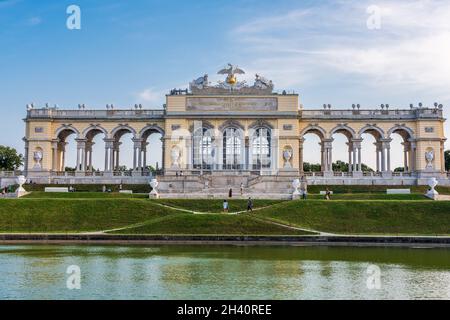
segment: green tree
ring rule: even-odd
[[[312,164],[308,162],[304,162],[303,164],[303,168],[304,172],[320,172],[321,170],[321,165],[319,164]]]
[[[448,171],[450,170],[450,150],[446,150],[444,153],[445,159],[445,170]]]
[[[9,171],[17,170],[19,167],[23,165],[23,155],[17,153],[16,149],[5,146],[0,146],[0,170],[4,170]]]

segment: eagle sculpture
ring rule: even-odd
[[[220,69],[222,70],[218,71],[218,74],[225,74],[227,75],[226,82],[231,85],[235,85],[237,82],[236,74],[245,74],[245,72],[237,66],[228,63],[228,68]]]

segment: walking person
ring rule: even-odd
[[[240,188],[240,195],[243,196],[243,193],[244,185],[241,181]]]
[[[228,197],[231,198],[232,198],[232,194],[233,192],[231,187],[229,190]]]
[[[247,212],[251,211],[252,213],[253,211],[253,201],[251,197],[248,198],[247,207]]]
[[[325,196],[325,200],[331,200],[331,192],[327,186]]]
[[[224,213],[228,213],[229,207],[228,201],[226,200],[224,200],[223,203],[223,207]]]
[[[305,177],[303,175],[301,178],[300,189],[303,201],[304,200],[308,199],[307,198],[307,181]]]

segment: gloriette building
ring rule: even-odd
[[[138,106],[126,109],[109,106],[103,110],[91,110],[79,105],[79,109],[37,108],[29,105],[26,118],[25,148],[26,152],[25,170],[28,178],[38,183],[147,183],[149,176],[158,175],[161,192],[174,193],[184,192],[196,193],[221,192],[228,188],[243,185],[244,189],[276,193],[287,192],[293,179],[303,175],[313,184],[362,184],[403,185],[425,184],[428,177],[435,177],[443,184],[450,184],[444,165],[444,120],[441,105],[427,107],[421,106],[399,109],[385,105],[375,109],[362,109],[358,104],[346,109],[335,109],[325,104],[322,109],[304,109],[300,104],[298,94],[274,93],[272,82],[257,74],[253,84],[238,81],[238,75],[245,72],[232,64],[218,73],[226,75],[226,80],[211,85],[206,75],[191,82],[189,90],[172,90],[166,97],[166,104],[162,110],[148,110]],[[308,151],[303,149],[304,136],[310,133],[316,134],[321,140],[321,172],[303,172],[303,155]],[[345,172],[333,172],[333,137],[334,133],[342,133],[347,137],[349,169]],[[148,137],[155,133],[161,134],[163,158],[159,172],[150,172],[147,167]],[[363,172],[361,160],[361,143],[364,132],[371,135],[376,139],[376,168],[371,172]],[[391,165],[391,136],[395,132],[403,137],[404,172],[393,172]],[[132,171],[120,171],[121,146],[120,139],[126,133],[131,133],[134,146]],[[76,135],[77,151],[76,172],[65,172],[65,153],[68,135]],[[102,135],[105,144],[103,169],[92,170],[92,143],[96,135]]]

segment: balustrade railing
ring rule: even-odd
[[[134,110],[87,110],[84,109],[80,110],[63,110],[51,108],[45,109],[34,109],[28,110],[27,115],[28,118],[60,118],[64,119],[68,118],[79,119],[96,119],[115,118],[119,119],[136,118],[162,118],[165,114],[165,110],[144,110],[140,109]]]
[[[16,177],[22,175],[23,175],[23,171],[17,170],[15,171],[0,171],[0,177],[6,178],[11,177]]]
[[[416,109],[392,109],[388,110],[384,109],[360,110],[349,110],[329,109],[319,110],[321,109],[313,110],[300,110],[300,116],[305,119],[312,118],[310,119],[323,118],[393,118],[397,119],[400,118],[404,119],[427,118],[442,118],[443,114],[442,109],[436,108],[418,108]]]

